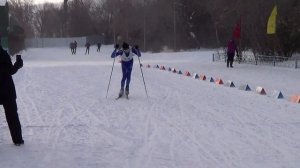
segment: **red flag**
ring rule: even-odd
[[[233,38],[236,39],[240,39],[241,37],[241,20],[240,18],[236,25],[233,33]]]

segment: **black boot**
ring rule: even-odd
[[[125,92],[126,98],[128,98],[129,92],[129,87],[126,87]]]
[[[124,93],[124,89],[120,89],[119,96],[120,97],[122,97]]]
[[[17,146],[20,146],[24,144],[24,140],[23,140],[19,142],[17,142],[13,143]]]

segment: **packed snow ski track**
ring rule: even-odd
[[[113,46],[104,46],[100,55],[93,50],[90,56],[80,55],[72,56],[67,49],[62,48],[46,49],[31,49],[23,53],[24,67],[14,76],[18,97],[18,108],[23,130],[25,145],[17,148],[12,144],[2,107],[0,110],[0,158],[1,168],[26,168],[30,167],[43,168],[100,168],[211,168],[215,167],[234,168],[279,168],[283,167],[294,168],[300,167],[300,108],[298,104],[273,99],[253,93],[245,92],[200,81],[171,73],[149,69],[143,71],[145,76],[149,97],[146,96],[139,66],[136,60],[133,68],[129,99],[114,100],[120,88],[121,69],[118,63],[114,69],[108,99],[105,98],[112,62],[109,56]],[[257,84],[268,84],[269,88],[285,89],[289,93],[297,93],[296,85],[287,90],[284,86],[293,86],[292,83],[273,84],[270,79],[276,80],[278,73],[289,73],[294,82],[299,83],[299,71],[295,70],[278,69],[268,72],[270,77],[260,79],[257,83],[255,75],[249,75],[245,78],[246,74],[256,74],[256,71],[263,71],[265,67],[259,68],[246,65],[238,65],[231,69],[226,69],[223,63],[211,63],[211,52],[205,51],[182,53],[144,54],[141,58],[143,62],[162,64],[175,67],[186,68],[200,72],[209,72],[211,76],[221,75],[241,83],[245,82]],[[220,74],[215,70],[220,69]]]

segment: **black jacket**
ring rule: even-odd
[[[13,73],[14,74],[18,71],[19,67],[15,62],[15,65],[12,64],[11,59],[8,53],[0,46],[0,104],[3,104],[4,99],[5,100],[12,99],[16,99],[16,92],[15,87],[12,77]]]

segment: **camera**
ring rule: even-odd
[[[16,61],[18,62],[22,60],[21,55],[16,55]]]

